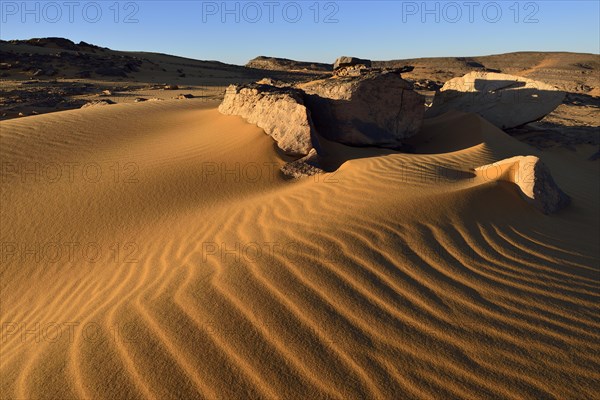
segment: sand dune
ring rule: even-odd
[[[514,184],[473,172],[473,168],[516,155],[539,154],[475,115],[455,113],[429,120],[413,144],[418,154],[350,148],[326,142],[331,173],[296,181],[283,180],[277,169],[284,164],[268,135],[240,118],[219,115],[216,105],[191,100],[117,105],[36,116],[1,122],[2,226],[0,397],[8,399],[59,398],[179,398],[494,399],[595,399],[599,390],[598,250],[599,230],[597,164],[563,151],[542,153],[558,184],[573,198],[572,206],[548,218],[523,201]]]

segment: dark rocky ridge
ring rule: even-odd
[[[333,70],[332,64],[298,61],[282,58],[259,56],[249,61],[245,66],[249,68],[260,69],[274,71],[306,71],[329,72]]]

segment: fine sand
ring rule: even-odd
[[[115,105],[32,116],[0,122],[2,268],[0,272],[2,340],[0,354],[0,399],[197,399],[595,399],[600,389],[599,253],[598,161],[587,161],[593,146],[538,152],[474,115],[453,112],[429,121],[413,143],[418,155],[382,150],[354,149],[326,142],[330,173],[294,181],[284,179],[277,170],[284,163],[267,134],[239,118],[220,115],[215,104],[191,99]],[[547,217],[522,200],[515,185],[492,175],[475,175],[474,168],[515,155],[540,155],[561,188],[573,198],[571,206]]]

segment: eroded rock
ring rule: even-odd
[[[311,112],[312,117],[319,134],[330,140],[353,146],[373,146],[400,149],[404,140],[414,135],[420,130],[424,112],[424,97],[413,91],[410,83],[402,79],[399,73],[385,71],[381,72],[374,71],[355,77],[337,77],[305,83],[298,86],[306,93],[305,101]]]
[[[521,195],[524,199],[545,214],[555,213],[570,204],[570,197],[561,190],[555,182],[547,166],[537,156],[516,156],[491,164],[476,168],[476,171],[484,177],[489,179],[491,177],[515,183],[519,187]]]
[[[276,141],[279,148],[288,155],[306,156],[313,147],[313,137],[316,137],[310,111],[306,108],[301,91],[290,87],[279,87],[263,84],[239,85],[241,86],[230,85],[227,90],[223,101],[219,107],[220,112],[227,115],[238,115],[261,128]]]
[[[507,74],[484,72],[472,72],[461,77],[448,80],[436,95],[432,107],[426,112],[426,117],[434,117],[451,110],[456,110],[476,113],[501,129],[513,128],[541,119],[560,105],[565,97],[565,93],[548,84],[522,77]]]
[[[361,65],[366,68],[370,68],[372,66],[372,62],[370,60],[357,58],[355,57],[342,56],[335,60],[333,67],[334,71],[340,69],[340,68],[360,66]]]

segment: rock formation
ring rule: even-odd
[[[330,140],[353,146],[373,146],[391,148],[401,148],[403,140],[416,134],[420,129],[424,112],[424,98],[412,90],[411,84],[401,78],[400,73],[371,71],[356,77],[337,77],[305,83],[298,86],[306,93],[305,102],[311,111],[314,123],[320,135]]]
[[[310,112],[305,106],[301,91],[290,87],[279,87],[263,84],[250,84],[238,86],[232,85],[228,87],[223,101],[219,107],[220,112],[227,115],[238,115],[261,128],[276,141],[279,148],[288,155],[303,156],[307,155],[313,147],[313,138],[315,134]]]
[[[432,107],[426,112],[426,117],[433,117],[444,113],[450,110],[456,110],[476,113],[501,129],[506,129],[520,126],[540,119],[551,112],[562,103],[565,93],[545,83],[517,76],[497,73],[481,72],[471,72],[462,77],[448,80],[436,95]]]
[[[537,208],[545,214],[549,214],[554,213],[567,206],[570,202],[570,197],[563,192],[555,182],[547,166],[537,156],[517,156],[484,166],[475,169],[485,178],[490,179],[499,179],[515,183],[519,188],[522,196],[525,200]]]
[[[362,65],[364,68],[368,68],[372,67],[372,63],[370,60],[362,59],[354,57],[343,56],[338,58],[335,62],[333,66],[334,71],[340,69],[340,68],[360,66]]]
[[[319,161],[318,135],[337,142],[352,146],[372,146],[398,149],[402,148],[404,140],[416,134],[420,129],[424,112],[424,98],[412,90],[412,85],[400,77],[400,69],[386,70],[370,68],[371,61],[348,57],[340,57],[335,64],[337,73],[332,77],[295,85],[266,78],[254,84],[234,86],[230,85],[218,110],[223,114],[240,116],[262,128],[276,141],[279,148],[289,155],[303,157],[284,166],[281,171],[286,175],[294,177],[306,176],[321,172]],[[343,77],[342,70],[350,71]]]

